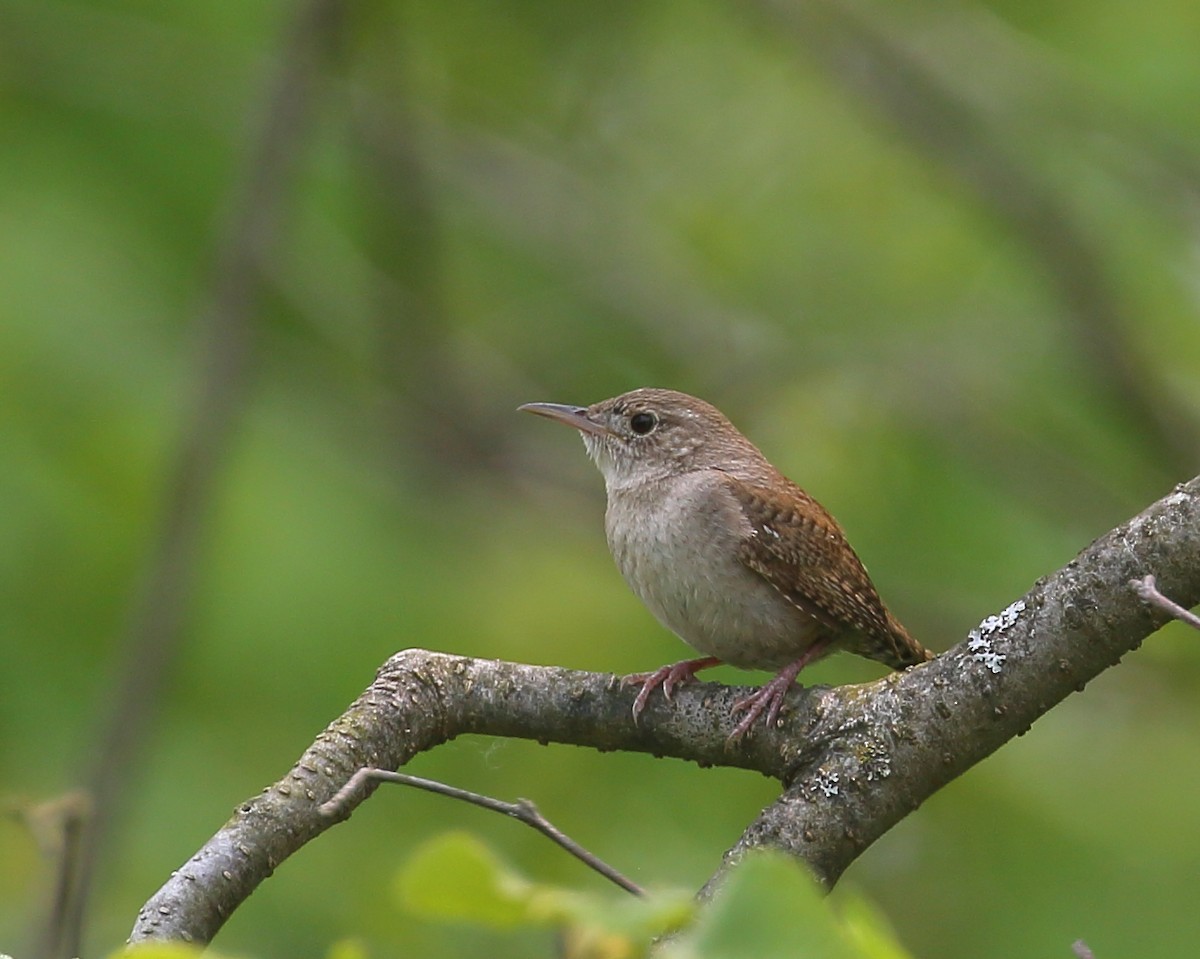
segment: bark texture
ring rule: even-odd
[[[1153,573],[1162,592],[1187,608],[1200,603],[1200,476],[1100,539],[1005,610],[983,620],[967,639],[929,663],[869,684],[794,690],[778,728],[758,728],[734,746],[726,740],[734,724],[729,708],[746,688],[699,683],[679,689],[669,705],[656,695],[636,726],[629,717],[635,691],[619,687],[616,676],[469,658],[411,648],[389,658],[365,692],[319,736],[286,776],[237,808],[233,816],[141,909],[130,938],[209,942],[228,917],[283,860],[336,822],[318,810],[361,766],[397,769],[418,753],[467,732],[642,752],[755,770],[781,780],[783,793],[753,820],[704,891],[710,891],[727,865],[753,846],[773,845],[805,861],[830,886],[860,853],[935,791],[1029,727],[1039,717],[1136,647],[1167,620],[1164,613],[1143,603],[1129,582]],[[343,818],[372,791],[367,787],[344,807]]]

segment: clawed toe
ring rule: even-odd
[[[765,725],[771,727],[776,724],[783,704],[799,670],[794,663],[760,688],[735,702],[731,710],[734,715],[744,711],[746,715],[740,720],[729,735],[729,741],[736,741],[752,728],[759,717],[765,712]]]
[[[688,660],[665,666],[651,673],[640,673],[627,675],[621,679],[621,686],[642,685],[634,702],[632,712],[635,723],[645,707],[654,688],[662,687],[665,698],[669,701],[676,687],[692,679],[698,670],[717,665],[721,662],[712,656],[699,659]]]
[[[632,708],[632,713],[635,724],[644,710],[650,696],[654,689],[665,684],[670,672],[671,667],[665,666],[651,673],[633,674],[622,679],[622,685],[633,685],[640,684],[641,686]]]
[[[732,741],[738,740],[750,730],[761,715],[766,712],[766,725],[770,726],[775,723],[788,687],[782,689],[774,688],[773,682],[736,701],[733,705],[731,711],[735,715],[744,711],[746,715],[741,719],[731,732],[728,738]]]
[[[765,725],[775,726],[788,692],[801,668],[813,657],[813,649],[807,655],[787,666],[763,686],[735,702],[732,707],[733,715],[744,713],[730,734],[729,741],[736,741],[746,734],[765,713]],[[721,663],[714,657],[704,657],[664,666],[652,672],[631,674],[621,678],[621,686],[640,685],[640,689],[633,703],[632,712],[635,724],[645,708],[654,690],[661,687],[665,698],[670,701],[676,688],[694,678],[695,672]]]

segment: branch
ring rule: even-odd
[[[1170,617],[1146,605],[1126,584],[1153,572],[1163,591],[1187,607],[1200,602],[1200,476],[1103,537],[996,617],[988,617],[966,640],[931,663],[864,685],[796,690],[779,728],[756,730],[735,748],[726,743],[733,724],[729,707],[746,690],[699,682],[680,689],[669,704],[656,696],[636,726],[629,717],[634,695],[610,675],[468,658],[412,648],[388,659],[366,691],[323,732],[284,778],[247,802],[141,909],[130,940],[173,939],[208,942],[235,909],[284,859],[334,823],[319,810],[361,767],[399,768],[416,754],[467,732],[654,753],[698,762],[757,770],[782,780],[785,793],[758,816],[726,858],[726,864],[753,846],[775,845],[806,861],[823,881],[830,885],[867,846],[941,787],[1030,726],[1033,721],[1135,648]],[[374,789],[371,785],[341,807],[346,815]]]
[[[463,801],[513,818],[531,827],[610,881],[631,894],[640,897],[647,895],[644,889],[562,832],[545,817],[531,800],[522,799],[509,803],[440,782],[372,767],[365,767],[358,770],[334,796],[320,807],[321,814],[330,817],[339,817],[345,804],[352,801],[359,790],[371,781],[406,785]]]

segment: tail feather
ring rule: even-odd
[[[886,642],[881,644],[878,650],[879,655],[872,657],[896,670],[902,670],[934,659],[935,655],[910,635],[906,628],[888,612],[889,635]]]

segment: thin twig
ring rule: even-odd
[[[625,890],[638,897],[645,897],[645,890],[566,835],[545,818],[531,800],[519,799],[513,804],[433,780],[373,767],[364,767],[356,771],[345,785],[329,800],[320,806],[319,811],[323,816],[336,817],[367,781],[387,782],[410,786],[473,804],[514,818],[534,828],[579,860]]]
[[[53,870],[45,913],[45,930],[71,929],[71,918],[79,895],[78,884],[81,878],[80,862],[86,830],[93,816],[93,804],[89,795],[83,790],[73,790],[63,795],[37,804],[14,804],[4,812],[23,822],[37,844],[43,857]],[[36,947],[44,951],[47,943],[43,942]]]
[[[1130,580],[1130,585],[1142,600],[1161,609],[1173,617],[1195,628],[1200,630],[1200,617],[1176,603],[1164,595],[1157,589],[1155,575],[1148,575],[1141,579]]]

